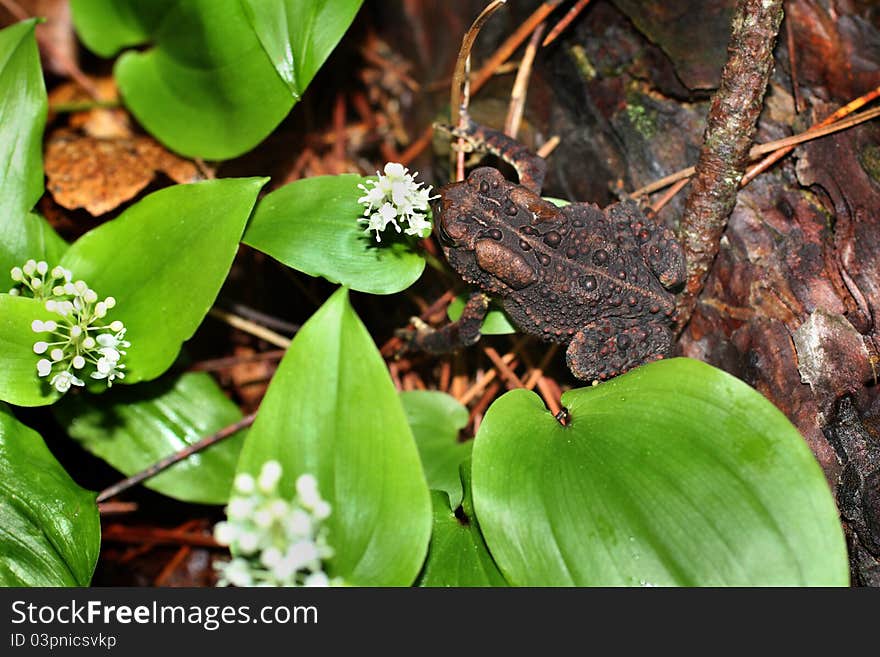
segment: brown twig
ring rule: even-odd
[[[151,527],[133,527],[125,525],[113,524],[104,528],[102,532],[102,541],[106,541],[133,544],[140,544],[147,543],[153,545],[187,545],[195,547],[220,547],[213,536],[201,532],[189,531],[182,531],[178,529],[166,529]]]
[[[215,307],[207,311],[209,315],[239,330],[243,331],[274,345],[286,349],[291,343],[290,339],[275,332],[256,323],[224,310]]]
[[[561,0],[550,0],[542,3],[493,54],[478,71],[471,84],[473,93],[480,89],[493,75],[496,69],[508,60],[511,56],[532,33],[560,4]]]
[[[521,380],[515,373],[505,360],[500,356],[494,348],[486,346],[483,350],[500,374],[505,383],[509,389],[522,388],[524,386]],[[516,356],[512,352],[510,356]]]
[[[515,139],[519,130],[522,119],[528,87],[534,60],[538,49],[538,45],[545,28],[545,23],[540,23],[532,34],[522,59],[512,90],[510,104],[504,127],[504,133]]]
[[[561,394],[559,387],[553,380],[542,375],[537,382],[537,386],[540,394],[551,414],[555,416],[561,411],[561,404],[560,400]]]
[[[451,123],[461,128],[465,127],[467,111],[470,94],[470,78],[471,52],[475,41],[482,27],[494,13],[504,5],[507,0],[493,0],[477,17],[464,36],[459,52],[454,71],[451,88]],[[456,180],[462,180],[464,176],[464,164],[465,158],[463,138],[458,138],[458,148],[451,151],[450,155],[454,163],[454,169],[456,173]]]
[[[246,416],[237,422],[218,431],[159,461],[142,471],[124,479],[100,492],[97,497],[97,503],[101,503],[118,494],[156,475],[179,462],[197,453],[230,437],[239,431],[253,424],[256,417],[256,412]]]
[[[493,382],[485,391],[479,400],[470,411],[469,416],[469,422],[473,428],[473,434],[476,435],[483,416],[486,410],[501,390],[501,385],[497,382]]]
[[[880,88],[879,86],[842,107],[821,121],[813,125],[802,135],[811,135],[828,134],[832,127],[842,128],[845,123],[842,119],[880,96]],[[746,185],[757,176],[794,149],[794,144],[780,149],[772,154],[750,169],[743,178],[742,185]],[[868,115],[871,119],[878,114],[871,114],[871,109],[860,116]],[[855,125],[855,122],[845,126]],[[866,117],[861,120],[868,120]]]
[[[468,77],[471,95],[477,93],[530,35],[558,5],[561,0],[553,0],[544,3],[499,47],[476,74]],[[401,154],[400,163],[409,164],[419,156],[432,142],[433,131],[432,126],[427,126],[417,139]],[[457,105],[454,101],[451,108],[454,113],[460,105],[460,98]],[[452,85],[453,89],[457,86],[454,79]],[[452,123],[457,125],[457,120],[453,119]]]
[[[552,29],[542,43],[542,47],[546,47],[556,40],[560,34],[564,31],[585,8],[589,4],[590,0],[578,0],[569,10],[566,14]]]
[[[793,27],[790,16],[784,20],[786,31],[786,35],[792,90],[795,106],[795,112],[799,114],[803,111],[803,103],[799,87],[797,67],[797,60]]]
[[[554,135],[536,151],[536,154],[543,159],[547,159],[560,143],[561,139],[558,135]]]
[[[651,205],[652,212],[656,214],[673,198],[686,186],[689,181],[689,178],[684,178],[676,183],[662,196]]]
[[[461,396],[456,398],[463,405],[467,405],[475,398],[483,392],[489,384],[491,384],[498,375],[498,370],[493,368],[466,390]],[[514,353],[509,353],[502,357],[502,361],[506,364],[510,364],[515,358]]]
[[[704,140],[681,223],[682,235],[687,264],[687,278],[684,291],[678,300],[678,324],[681,328],[688,320],[719,247],[720,238],[736,200],[737,191],[745,170],[773,61],[773,50],[783,13],[782,0],[738,0],[732,21],[732,32],[728,47],[728,58],[723,70],[720,87],[714,96],[709,112]]]
[[[261,352],[238,356],[232,356],[200,361],[192,365],[188,370],[195,372],[207,372],[223,370],[231,368],[241,364],[275,360],[280,360],[286,354],[286,350],[280,349],[263,352]]]
[[[767,153],[775,155],[782,154],[772,160],[771,164],[792,150],[796,145],[817,139],[849,128],[880,116],[880,108],[875,108],[823,126],[816,126],[796,135],[756,145],[750,150],[749,157],[753,160]],[[695,167],[690,167],[680,170],[640,188],[630,194],[630,198],[638,198],[658,191],[683,179],[691,177],[694,173]],[[836,116],[839,112],[853,104],[850,103],[832,116]],[[869,93],[852,102],[858,101],[869,95]],[[742,178],[746,182],[746,175]]]

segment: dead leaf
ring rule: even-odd
[[[45,157],[45,169],[48,180],[47,187],[58,204],[68,209],[84,208],[94,216],[102,215],[134,197],[152,181],[157,173],[163,173],[177,183],[189,183],[203,178],[195,164],[170,153],[154,140],[144,136],[106,138],[80,134],[68,128],[63,128],[53,132],[47,143]]]

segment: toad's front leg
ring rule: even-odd
[[[567,350],[567,364],[574,375],[581,380],[589,381],[606,380],[647,362],[663,358],[670,354],[673,338],[672,332],[667,325],[659,321],[609,317],[600,319],[587,325],[574,335]]]
[[[488,313],[489,297],[481,292],[475,292],[470,295],[459,319],[438,329],[434,329],[419,321],[413,321],[417,325],[415,330],[403,329],[397,332],[398,336],[405,341],[404,351],[423,351],[438,354],[451,352],[463,347],[475,344],[480,338],[480,331],[483,321]]]

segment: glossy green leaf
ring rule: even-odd
[[[19,406],[39,406],[52,403],[59,397],[59,393],[49,386],[48,381],[38,377],[36,366],[41,357],[34,353],[33,346],[38,340],[46,340],[45,335],[32,332],[31,325],[34,320],[46,321],[52,318],[52,314],[47,312],[42,304],[34,299],[0,294],[0,400]]]
[[[481,327],[481,333],[484,335],[500,335],[516,333],[517,329],[512,323],[504,311],[493,302],[490,305],[490,309]],[[447,310],[448,317],[452,321],[456,321],[460,318],[467,300],[467,295],[458,295],[450,304]]]
[[[131,475],[242,419],[240,411],[223,393],[211,377],[204,373],[189,373],[181,375],[167,375],[159,380],[134,386],[116,386],[104,395],[69,395],[52,408],[57,419],[85,449],[106,461],[125,475]],[[147,480],[144,485],[161,493],[184,501],[207,504],[223,504],[227,501],[244,435],[244,431],[200,452]]]
[[[538,395],[520,389],[506,394],[491,406],[482,423],[473,450],[474,505],[488,546],[508,581],[521,585],[811,585],[834,586],[848,584],[847,555],[835,505],[822,472],[799,433],[768,400],[738,379],[698,361],[675,358],[647,365],[609,382],[564,393],[562,403],[570,413],[570,426],[562,427],[544,407]]]
[[[467,409],[450,395],[436,391],[409,391],[399,394],[410,427],[415,438],[428,486],[431,490],[444,491],[448,496],[447,502],[456,507],[462,502],[462,488],[459,467],[470,455],[473,441],[459,442],[459,432],[466,426],[469,417]]]
[[[98,557],[100,542],[100,522],[95,500],[96,494],[81,488],[71,479],[46,447],[41,436],[16,420],[5,406],[0,405],[0,586],[88,586]]]
[[[102,57],[109,58],[125,47],[134,46],[147,42],[159,26],[171,8],[178,0],[150,0],[146,2],[134,0],[71,0],[72,15],[75,27],[84,44],[91,50]]]
[[[239,0],[191,0],[184,2],[129,0],[78,0],[73,3],[75,23],[84,42],[94,51],[107,56],[128,45],[152,44],[143,52],[127,51],[117,61],[114,73],[125,103],[145,128],[170,148],[187,156],[220,159],[235,157],[251,149],[266,137],[288,113],[294,101],[287,87],[278,75],[247,18]]]
[[[347,290],[340,289],[302,326],[275,375],[242,451],[238,470],[256,474],[264,462],[273,458],[282,464],[284,473],[279,491],[292,497],[297,476],[308,472],[317,478],[321,496],[332,504],[328,540],[336,552],[328,573],[354,585],[407,586],[413,582],[425,558],[431,527],[430,498],[411,431],[385,365],[370,336],[348,302]]]
[[[427,559],[417,585],[424,587],[471,587],[508,586],[493,560],[481,533],[473,508],[468,462],[461,467],[461,481],[466,492],[460,509],[456,512],[457,504],[451,506],[448,496],[442,491],[431,490],[434,521],[433,530]]]
[[[288,266],[313,276],[321,276],[332,282],[342,284],[356,290],[376,294],[391,294],[405,289],[418,279],[424,268],[424,260],[407,241],[377,243],[358,221],[364,209],[356,200],[363,194],[356,186],[366,180],[356,174],[307,178],[287,185],[261,199],[242,241]]]
[[[243,230],[265,178],[216,180],[170,187],[149,195],[115,219],[101,225],[80,238],[65,254],[62,264],[73,272],[75,278],[85,280],[101,297],[114,296],[118,304],[107,317],[111,320],[121,320],[127,327],[127,338],[131,343],[126,358],[126,384],[152,379],[164,372],[174,361],[183,342],[192,336],[213,303],[229,270]]]
[[[363,0],[241,0],[244,8],[269,58],[295,98],[299,99],[317,71],[327,58],[351,23],[361,5]]]
[[[42,139],[47,109],[47,100],[34,33],[35,19],[16,24],[0,31],[0,266],[0,291],[7,291],[12,284],[7,275],[13,266],[20,266],[28,259],[50,259],[58,255],[55,248],[63,243],[43,218],[29,212],[43,193]]]

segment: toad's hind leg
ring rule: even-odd
[[[477,124],[468,117],[465,117],[466,127],[460,128],[435,123],[435,128],[440,129],[464,140],[473,151],[491,153],[511,165],[516,171],[519,178],[519,184],[536,194],[540,195],[546,173],[546,161],[530,150],[523,144],[499,131]]]
[[[588,325],[576,333],[569,345],[567,352],[567,362],[570,369],[577,378],[587,381],[606,380],[623,373],[646,362],[660,359],[668,355],[671,350],[673,336],[669,327],[659,322],[651,322],[645,323],[637,320],[617,318],[603,318]]]

